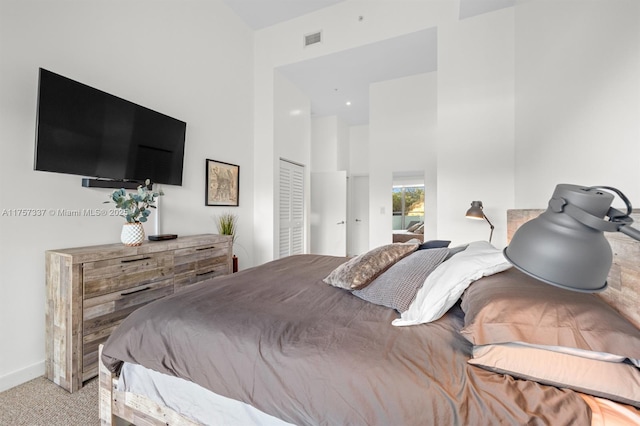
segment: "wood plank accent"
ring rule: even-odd
[[[619,312],[640,329],[640,312],[637,308],[640,304],[640,242],[633,239],[619,232],[604,234],[611,246],[613,253],[613,263],[607,279],[608,285],[607,289],[598,294]],[[509,242],[517,229],[526,222],[540,215],[545,209],[530,209],[526,210],[507,210],[507,237]],[[640,226],[640,209],[634,209],[631,216],[634,220],[634,227]]]
[[[45,252],[46,290],[47,297],[45,307],[46,331],[45,348],[46,352],[45,373],[47,378],[71,392],[82,387],[83,382],[98,375],[98,348],[124,318],[141,306],[174,293],[188,285],[216,276],[232,273],[232,237],[213,234],[204,234],[156,242],[146,242],[136,247],[113,244],[55,250]]]
[[[78,356],[81,352],[82,289],[80,283],[80,267],[73,264],[69,256],[57,256],[51,253],[46,253],[45,257],[46,261],[45,269],[47,282],[45,312],[46,323],[45,330],[47,338],[45,342],[47,356],[45,362],[45,373],[47,377],[55,377],[55,382],[65,388],[79,388],[81,377],[74,376],[72,372],[78,369]]]
[[[160,405],[144,396],[118,390],[118,378],[100,362],[99,373],[99,388],[100,420],[101,426],[110,426],[117,423],[115,416],[139,426],[196,426],[200,424],[182,416],[170,408]],[[99,351],[100,357],[102,352],[102,345],[100,345]]]

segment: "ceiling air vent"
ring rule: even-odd
[[[304,47],[305,47],[322,42],[322,34],[321,30],[316,32],[304,35]]]

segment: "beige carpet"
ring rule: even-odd
[[[98,384],[97,378],[90,381],[81,389],[71,394],[45,378],[41,377],[0,393],[0,426],[16,426],[20,425],[31,426],[86,426],[99,425]]]

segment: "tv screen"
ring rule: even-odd
[[[182,178],[186,123],[41,68],[39,78],[35,160],[34,170],[64,173],[114,180],[143,182],[148,179],[155,183],[182,185]]]

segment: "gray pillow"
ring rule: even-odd
[[[392,308],[402,312],[408,309],[418,290],[424,283],[428,275],[445,259],[449,252],[449,248],[439,248],[437,249],[421,250],[411,254],[396,263],[363,289],[352,291],[355,296],[372,303]]]
[[[437,248],[443,248],[448,247],[451,242],[450,240],[430,240],[421,244],[418,248],[418,250],[432,249]]]

